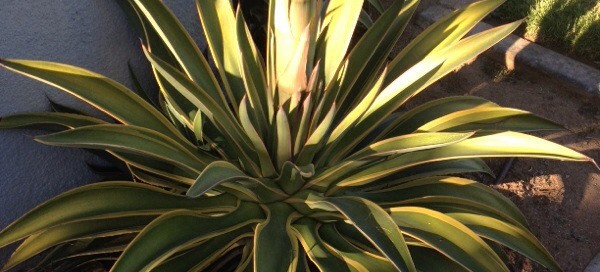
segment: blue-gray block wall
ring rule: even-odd
[[[130,60],[146,88],[150,87],[149,80],[150,74],[140,48],[140,42],[117,3],[124,0],[0,0],[0,57],[53,61],[79,66],[105,75],[131,87],[127,64]],[[88,168],[87,163],[104,163],[94,155],[83,150],[45,146],[34,141],[32,137],[44,133],[39,129],[0,130],[0,229],[4,227],[33,207],[64,191],[100,179]],[[100,116],[97,112],[82,102],[50,86],[0,68],[0,116],[27,112],[50,111],[48,97],[55,101]],[[202,34],[193,0],[164,0],[200,43]],[[0,249],[0,264],[9,256],[10,248]]]

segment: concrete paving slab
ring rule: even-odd
[[[600,252],[599,254],[595,256],[595,257],[588,265],[584,271],[585,272],[600,272]]]

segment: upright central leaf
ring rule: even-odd
[[[215,64],[220,75],[230,100],[234,105],[238,105],[244,95],[244,85],[242,79],[240,52],[236,28],[236,19],[229,0],[221,0],[207,1],[197,0],[197,7],[206,38],[210,47]]]
[[[315,25],[317,22],[312,20],[318,12],[318,1],[300,0],[283,0],[279,1],[271,1],[270,6],[270,15],[269,30],[270,37],[273,41],[269,49],[269,58],[268,62],[270,73],[270,83],[275,83],[278,89],[279,101],[281,106],[293,94],[306,88],[307,69],[312,55],[309,51],[314,50]]]
[[[350,43],[364,0],[358,0],[348,1],[344,0],[330,0],[321,27],[321,33],[319,37],[319,51],[317,55],[324,67],[324,80],[327,85],[334,77],[340,65],[346,54],[347,49]]]

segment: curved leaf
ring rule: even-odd
[[[287,197],[287,195],[283,192],[272,182],[266,179],[260,180],[249,176],[234,165],[225,161],[215,161],[207,166],[198,177],[192,186],[187,190],[186,195],[190,197],[199,197],[203,195],[213,188],[219,185],[229,186],[230,189],[232,184],[226,184],[229,182],[235,181],[248,189],[252,189],[253,193],[257,195],[260,199],[262,196],[273,197]],[[255,186],[251,186],[252,183]]]
[[[289,194],[293,194],[297,192],[305,183],[305,179],[311,177],[314,173],[314,165],[310,164],[305,166],[299,166],[289,161],[286,161],[281,168],[280,175],[273,181],[280,186],[285,192]]]
[[[532,233],[527,230],[492,217],[470,213],[447,213],[447,215],[457,220],[481,236],[492,240],[502,244],[528,257],[550,269],[552,271],[561,271],[561,268],[544,247],[535,237]]]
[[[382,87],[384,76],[387,72],[385,68],[379,78],[372,86],[367,94],[348,114],[342,115],[338,112],[338,116],[344,116],[343,119],[339,122],[328,136],[324,148],[319,157],[318,165],[324,165],[331,153],[334,152],[336,146],[343,145],[346,143],[340,141],[345,134],[350,130],[370,106],[378,94]]]
[[[420,85],[431,78],[441,66],[444,58],[434,59],[432,58],[423,60],[400,76],[382,90],[366,110],[349,130],[341,138],[339,142],[344,143],[333,155],[330,159],[335,163],[348,153],[367,135],[391,114],[395,110],[400,106],[404,99],[403,97],[407,95],[405,90],[413,88],[412,86]]]
[[[125,162],[131,167],[137,168],[159,177],[165,178],[169,180],[176,181],[186,188],[193,183],[198,173],[198,172],[189,170],[161,160],[149,158],[148,156],[119,152],[121,153],[109,152],[117,158]]]
[[[241,203],[236,210],[228,214],[220,216],[207,216],[191,211],[178,210],[167,213],[156,219],[142,230],[124,251],[112,268],[110,272],[131,271],[148,271],[183,249],[188,248],[198,242],[212,238],[259,221],[263,218],[263,213],[257,205],[250,203]]]
[[[412,133],[414,134],[405,135],[387,139],[370,145],[351,155],[345,160],[362,160],[374,157],[398,156],[402,154],[426,149],[430,149],[457,143],[471,137],[474,133]]]
[[[349,146],[355,146],[385,120],[394,111],[412,97],[416,95],[425,88],[460,65],[484,51],[508,35],[522,23],[518,21],[501,26],[473,35],[447,47],[422,60],[393,80],[379,95],[366,113],[362,116],[360,120],[346,136],[353,139],[343,139],[344,142],[350,143]],[[346,149],[333,159],[336,161],[351,150]]]
[[[441,253],[472,271],[510,271],[507,267],[489,246],[478,236],[468,228],[450,217],[438,212],[424,208],[414,207],[397,207],[391,209],[391,217],[405,233],[418,239],[433,247]]]
[[[314,100],[315,95],[313,94],[314,90],[309,92],[302,103],[302,107],[300,108],[301,114],[300,120],[295,131],[295,135],[294,144],[293,148],[294,156],[298,155],[305,143],[309,133],[311,119],[312,115]],[[315,71],[317,71],[318,67],[313,71],[313,75],[311,77],[316,76]]]
[[[123,123],[143,127],[157,131],[170,137],[185,145],[190,145],[164,116],[136,94],[117,82],[95,73],[76,67],[68,65],[48,62],[21,60],[14,60],[0,59],[0,65],[14,71],[41,81],[56,87],[75,96],[96,107]]]
[[[301,243],[306,253],[321,271],[338,271],[342,272],[347,271],[352,271],[349,263],[341,259],[339,255],[334,252],[329,251],[319,236],[317,223],[313,220],[309,219],[300,219],[292,225],[298,239]]]
[[[252,180],[252,178],[247,176],[244,172],[240,170],[234,165],[225,161],[216,161],[209,164],[200,174],[196,180],[186,192],[186,196],[193,197],[198,197],[202,196],[208,191],[222,183],[239,180]]]
[[[113,151],[119,151],[150,156],[154,158],[170,162],[186,168],[192,171],[200,172],[207,164],[214,160],[212,156],[202,151],[192,152],[166,136],[154,131],[140,127],[109,124],[99,125],[82,127],[48,135],[36,137],[36,141],[49,145],[98,149]]]
[[[527,225],[525,217],[519,210],[517,206],[507,198],[493,189],[476,181],[455,177],[430,177],[406,182],[399,185],[384,189],[370,192],[356,192],[348,193],[366,198],[374,202],[383,207],[390,207],[395,206],[401,202],[424,197],[433,197],[438,196],[453,197],[475,202],[492,207],[508,215],[515,220],[523,225]]]
[[[152,221],[156,216],[138,216],[134,217],[124,217],[101,219],[78,221],[64,224],[53,227],[29,237],[16,249],[4,266],[2,270],[7,270],[31,258],[47,249],[60,243],[87,238],[94,238],[118,235],[129,233],[139,232],[144,226]]]
[[[510,108],[496,107],[488,107],[486,108],[480,108],[464,110],[449,114],[431,121],[418,128],[419,131],[428,131],[432,132],[439,131],[445,131],[449,132],[458,131],[470,131],[474,130],[487,131],[522,131],[520,132],[543,130],[561,130],[565,128],[558,124],[543,118],[536,116],[529,112]]]
[[[308,138],[302,149],[299,154],[297,160],[299,165],[304,165],[312,163],[315,155],[322,145],[326,139],[326,134],[330,131],[335,115],[337,107],[336,108],[335,102],[322,121]]]
[[[134,0],[134,2],[162,39],[188,76],[203,89],[216,101],[223,107],[229,107],[214,76],[210,67],[198,48],[189,34],[176,18],[161,1],[147,0]]]
[[[399,271],[416,271],[405,241],[397,226],[392,219],[389,214],[376,204],[366,199],[355,197],[330,197],[324,199],[323,203],[333,206],[348,218],[356,228],[378,248],[390,261]]]
[[[242,254],[241,260],[234,272],[240,272],[247,271],[251,272],[253,267],[253,263],[254,251],[252,243],[247,243],[244,247]]]
[[[295,271],[298,260],[298,244],[291,230],[291,224],[293,209],[285,203],[273,203],[265,208],[267,215],[267,220],[259,224],[256,228],[254,242],[254,271],[259,272],[286,271]],[[273,252],[278,254],[274,257]]]
[[[332,183],[338,180],[364,166],[372,163],[376,165],[378,160],[395,157],[407,153],[436,148],[453,144],[460,142],[473,135],[473,133],[439,134],[416,133],[414,134],[400,136],[384,140],[370,145],[358,151],[341,162],[323,171],[310,181],[308,186],[323,188],[327,187]],[[380,180],[377,180],[378,183],[384,183]]]
[[[421,207],[445,213],[464,212],[482,215],[508,222],[516,226],[526,226],[526,222],[520,221],[496,206],[491,206],[475,201],[459,197],[445,196],[425,196],[423,197],[417,197],[391,205],[396,207],[401,206]]]
[[[171,258],[163,262],[152,270],[152,272],[190,271],[201,271],[222,255],[225,252],[233,245],[243,239],[251,236],[253,232],[251,229],[246,227],[247,228],[239,228],[209,239],[196,245],[192,248],[174,256]]]
[[[123,252],[126,246],[127,245],[115,245],[117,246],[97,247],[99,248],[93,247],[90,249],[86,249],[78,253],[67,255],[56,260],[58,261],[62,261],[71,259],[97,255],[103,255],[108,254],[119,253]]]
[[[253,78],[252,71],[249,70],[247,63],[243,63],[243,77],[246,93],[241,100],[240,105],[240,110],[242,104],[247,97],[249,97],[251,102],[252,109],[252,113],[254,116],[261,135],[265,135],[263,136],[268,138],[271,127],[270,122],[272,122],[273,114],[272,116],[273,109],[272,102],[263,102],[263,98],[259,93],[269,93],[267,86],[257,86],[254,80],[258,79]],[[265,110],[263,104],[269,104],[267,112]],[[241,115],[242,113],[238,111],[238,115],[241,120]],[[272,97],[268,99],[271,101]]]
[[[338,232],[332,224],[325,224],[320,227],[318,231],[327,249],[332,251],[343,258],[348,264],[352,266],[358,271],[372,271],[387,272],[396,271],[396,268],[386,259],[359,248],[348,241]]]
[[[103,124],[107,122],[93,117],[76,114],[52,112],[40,112],[38,113],[29,113],[19,114],[3,117],[0,118],[0,129],[21,127],[44,124],[48,124],[59,125],[68,128],[74,128],[84,126]]]
[[[453,174],[476,173],[486,174],[492,177],[495,177],[494,173],[482,159],[475,158],[471,159],[462,159],[434,162],[416,166],[403,170],[402,170],[387,177],[370,183],[363,186],[356,187],[356,191],[370,191],[384,188],[388,188],[408,181],[435,176],[444,176]]]
[[[0,232],[0,247],[22,239],[37,232],[57,225],[80,220],[99,218],[109,218],[127,216],[159,214],[169,210],[178,209],[189,209],[209,212],[230,211],[237,205],[237,198],[225,194],[213,197],[192,199],[164,191],[148,185],[130,182],[104,182],[81,187],[62,194],[38,206],[8,226]]]
[[[193,182],[186,183],[182,180],[178,179],[174,179],[167,177],[161,176],[151,172],[144,170],[132,165],[128,165],[128,168],[134,178],[141,181],[141,182],[156,186],[158,187],[167,188],[176,192],[184,192],[189,188],[182,184],[190,184]]]
[[[386,176],[398,171],[414,166],[430,162],[464,158],[489,157],[527,157],[579,161],[585,161],[594,162],[591,158],[565,147],[537,137],[515,132],[504,132],[471,138],[458,143],[440,148],[415,152],[394,158],[371,166],[345,179],[337,185],[341,187],[362,185]]]
[[[159,88],[159,104],[167,108],[167,112],[174,123],[178,123],[185,127],[178,127],[184,136],[187,133],[186,128],[193,129],[192,121],[189,119],[193,113],[198,109],[179,94],[164,78],[159,75],[154,67],[152,67],[154,78]],[[143,13],[132,0],[118,1],[120,5],[129,11],[127,13],[133,13],[129,19],[139,26],[140,30],[143,34],[145,44],[153,54],[159,56],[173,65],[179,65],[160,36],[152,27],[148,19],[143,17]],[[127,6],[121,2],[128,2]]]
[[[272,93],[269,89],[266,81],[263,60],[261,54],[258,50],[244,19],[241,9],[238,9],[236,16],[236,27],[242,61],[243,75],[245,82],[252,83],[253,88],[249,88],[250,83],[246,85],[246,92],[252,102],[253,107],[265,114],[266,119],[270,125],[274,114],[274,107]]]
[[[377,138],[378,139],[385,137],[404,135],[415,131],[422,125],[432,120],[458,111],[470,109],[492,107],[500,107],[494,103],[482,98],[473,96],[452,96],[427,102],[404,113],[393,121]]]

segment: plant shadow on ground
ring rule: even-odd
[[[600,67],[600,24],[600,2],[596,0],[509,0],[493,13],[495,18],[505,22],[526,18],[526,22],[520,34],[526,38],[568,55],[595,67]]]
[[[593,216],[600,208],[600,174],[594,165],[537,159],[516,159],[505,178],[496,185],[494,177],[478,176],[474,178],[490,185],[513,200],[529,220],[531,230],[542,242],[557,260],[565,271],[582,271],[593,257],[600,251],[600,246],[595,241],[600,240],[600,231],[597,227],[600,223],[600,218]],[[600,114],[598,101],[585,102],[583,98],[571,95],[569,88],[545,76],[526,70],[509,71],[503,66],[493,61],[484,55],[439,82],[414,99],[406,108],[411,108],[427,101],[451,95],[473,95],[482,97],[504,106],[526,110],[564,125],[567,131],[539,133],[537,135],[572,148],[600,161]],[[545,271],[543,267],[515,254],[510,254],[513,271]],[[506,159],[487,159],[494,173],[498,175],[504,166]]]

